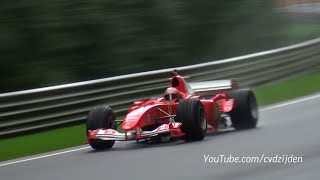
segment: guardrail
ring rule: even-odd
[[[123,115],[134,100],[139,100],[143,94],[145,98],[156,96],[162,93],[169,84],[169,73],[174,69],[179,69],[179,74],[191,76],[188,80],[192,82],[219,79],[232,78],[239,82],[240,86],[245,87],[254,87],[289,78],[304,73],[320,70],[320,38],[312,40],[287,47],[228,59],[188,66],[167,69],[133,74],[89,81],[56,86],[9,93],[0,94],[0,138],[51,128],[84,122],[88,112],[93,106],[100,104],[106,104],[112,107],[115,111],[117,115]]]

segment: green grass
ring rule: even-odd
[[[85,129],[84,125],[78,125],[69,127],[43,132],[12,138],[0,140],[0,161],[2,161],[31,155],[57,150],[74,146],[81,145],[86,143]]]
[[[261,106],[270,104],[302,96],[318,92],[320,92],[320,71],[318,72],[307,75],[294,79],[283,82],[282,82],[265,87],[262,87],[255,89],[255,91],[259,105]]]
[[[84,125],[79,125],[75,126],[69,127],[53,130],[12,138],[0,140],[0,161],[1,161],[27,156],[46,152],[70,147],[84,144],[86,143],[85,130]],[[279,83],[270,86],[254,89],[260,106],[274,103],[285,100],[318,92],[320,91],[320,72],[316,72],[305,76],[283,82]]]

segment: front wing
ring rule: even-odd
[[[182,124],[183,123],[176,122],[172,122],[174,123],[164,124],[155,129],[151,131],[143,131],[139,128],[134,130],[124,131],[126,132],[121,133],[113,129],[105,129],[89,130],[88,133],[88,140],[98,139],[101,140],[106,140],[125,141],[134,140],[151,138],[159,135],[168,134],[173,137],[181,137],[185,135],[181,130],[180,128]]]

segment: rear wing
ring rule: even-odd
[[[220,80],[208,81],[189,83],[189,84],[193,91],[194,91],[195,95],[200,95],[198,96],[205,95],[213,95],[219,93],[221,93],[225,91],[228,91],[239,88],[238,87],[238,83],[231,79],[229,80]]]

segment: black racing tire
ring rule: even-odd
[[[110,107],[106,106],[97,106],[90,110],[86,123],[86,131],[88,134],[88,130],[94,130],[103,128],[104,129],[116,129],[116,123],[115,121],[116,117],[113,111]],[[91,139],[93,140],[89,140],[89,143],[92,148],[96,150],[103,150],[112,148],[115,142],[114,140],[101,140]]]
[[[258,107],[255,95],[254,94],[251,89],[238,89],[240,90],[235,90],[228,93],[229,97],[233,99],[235,99],[235,109],[234,109],[228,114],[230,115],[233,126],[236,130],[248,129],[255,128],[258,122],[259,115],[258,112]]]
[[[187,141],[196,141],[203,140],[206,135],[207,129],[207,123],[205,110],[200,100],[196,98],[193,98],[189,99],[181,100],[178,105],[176,117],[176,121],[182,123],[181,129],[183,133],[185,133],[184,139]]]

